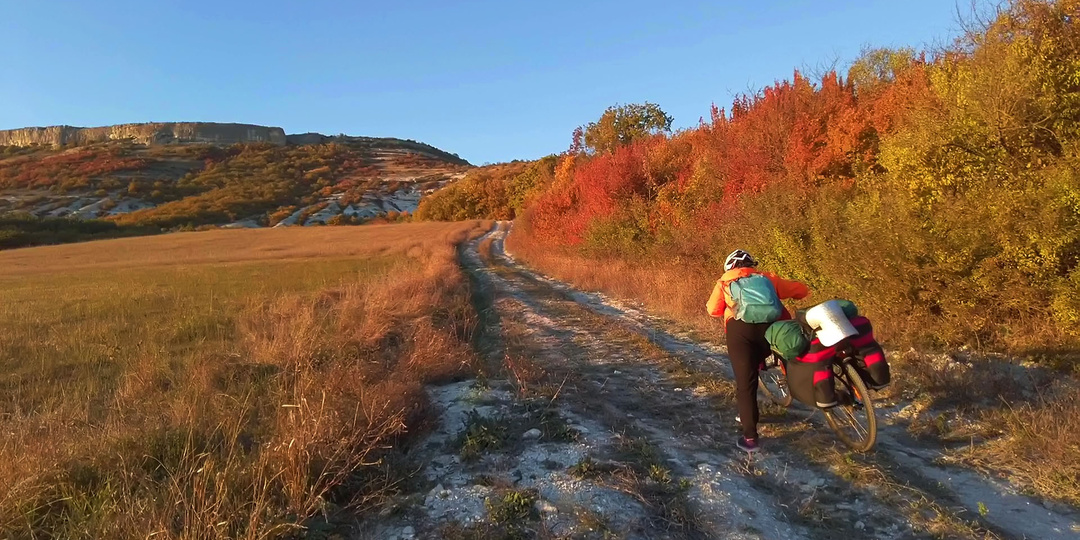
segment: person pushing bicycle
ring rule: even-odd
[[[742,435],[736,442],[738,448],[751,453],[759,451],[757,427],[759,416],[757,397],[759,368],[772,352],[765,336],[766,331],[774,321],[791,318],[780,300],[789,299],[803,299],[810,294],[809,288],[801,282],[782,279],[773,274],[756,270],[757,262],[747,251],[735,250],[725,260],[724,273],[716,283],[706,306],[710,316],[723,317],[728,353],[736,381],[736,396]]]

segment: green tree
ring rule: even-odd
[[[596,153],[610,153],[619,147],[661,132],[670,132],[673,118],[665,113],[658,105],[646,102],[645,104],[630,104],[622,106],[617,105],[608,108],[598,121],[588,124],[584,129],[585,146]]]
[[[555,168],[559,158],[554,155],[550,155],[529,164],[524,171],[510,178],[507,188],[507,192],[510,206],[516,213],[520,213],[525,207],[528,200],[547,188],[554,180]]]
[[[848,72],[848,79],[860,93],[879,88],[895,81],[898,73],[909,67],[917,58],[915,50],[911,48],[890,49],[886,48],[877,48],[873,49],[865,49],[857,60],[853,62]]]

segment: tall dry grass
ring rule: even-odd
[[[585,290],[602,292],[614,298],[640,303],[656,314],[673,319],[711,339],[722,340],[723,330],[722,325],[706,313],[705,304],[716,281],[722,273],[722,268],[712,273],[697,263],[674,260],[641,260],[635,261],[609,256],[590,256],[564,248],[554,248],[539,241],[525,231],[516,230],[506,239],[506,247],[514,257],[546,274]]]
[[[387,253],[406,253],[414,247],[430,246],[432,242],[446,241],[458,233],[456,227],[472,225],[460,224],[449,229],[445,223],[415,223],[406,225],[373,225],[360,228],[341,228],[333,227],[228,230],[176,233],[149,239],[141,237],[99,241],[88,243],[41,247],[0,252],[0,277],[22,277],[46,273],[99,269],[119,269],[265,261],[366,257]]]
[[[471,373],[475,360],[469,343],[475,323],[467,281],[457,267],[455,244],[485,229],[476,223],[274,231],[219,231],[0,253],[44,272],[4,270],[0,295],[0,457],[0,538],[270,538],[301,533],[305,525],[379,504],[401,477],[393,455],[424,430],[429,411],[422,385]]]
[[[1005,436],[993,439],[981,448],[955,452],[955,457],[988,471],[1002,472],[1034,493],[1080,508],[1080,397],[1075,386],[1062,385],[1034,402],[1016,405],[988,412],[986,421],[999,427]]]

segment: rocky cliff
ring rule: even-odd
[[[265,142],[281,145],[286,144],[286,136],[282,128],[242,124],[197,122],[193,123],[158,123],[128,124],[100,127],[86,128],[67,126],[35,127],[0,131],[0,146],[19,146],[42,145],[60,146],[70,144],[82,145],[113,140],[132,140],[141,144],[152,145],[193,143],[222,144]]]
[[[344,144],[356,148],[365,148],[382,151],[400,151],[423,154],[436,159],[443,160],[462,165],[470,165],[467,161],[461,158],[456,154],[450,153],[430,145],[409,139],[402,139],[386,137],[371,137],[340,135],[330,136],[310,132],[308,133],[287,135],[287,142],[291,145],[312,145],[334,143]]]

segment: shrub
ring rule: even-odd
[[[112,222],[101,220],[83,220],[71,218],[40,218],[27,214],[0,214],[0,249],[7,249],[42,245],[67,243],[97,239],[154,234],[161,231],[151,227],[129,226],[119,226]]]

